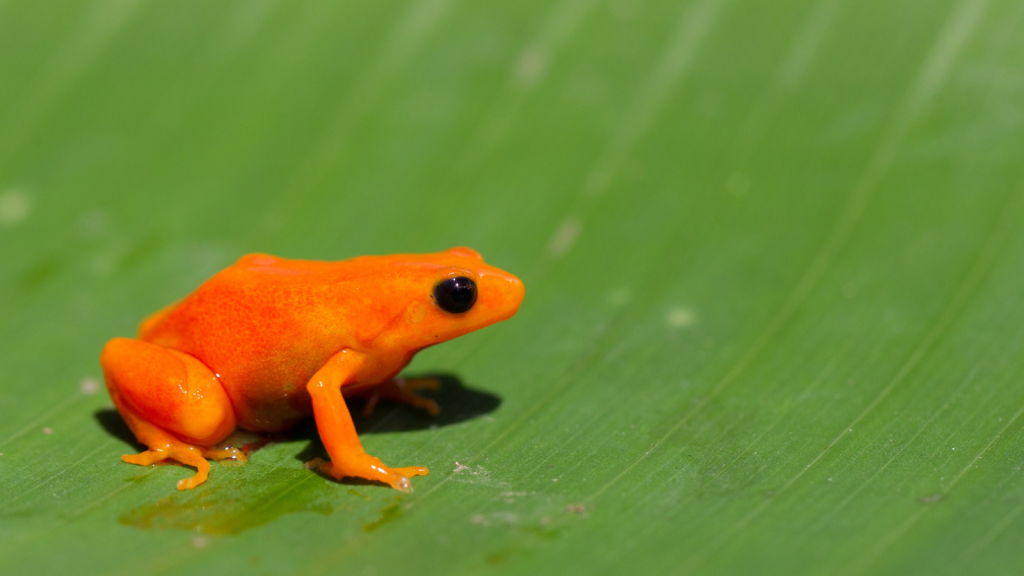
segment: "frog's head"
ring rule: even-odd
[[[480,254],[470,248],[458,247],[446,251],[429,254],[409,254],[384,257],[389,260],[388,299],[394,307],[388,314],[393,320],[380,336],[390,345],[412,351],[446,341],[512,317],[518,311],[524,295],[524,286],[516,276],[485,263]]]

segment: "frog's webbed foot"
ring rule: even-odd
[[[366,417],[372,415],[377,405],[382,398],[425,410],[432,416],[440,415],[440,407],[435,400],[416,394],[420,390],[437,391],[442,383],[436,378],[405,378],[397,377],[376,386],[369,391],[366,402],[361,412],[361,416]]]
[[[122,456],[122,461],[133,464],[147,466],[169,459],[175,460],[183,464],[195,467],[198,471],[194,476],[178,481],[177,486],[178,490],[187,490],[203,484],[208,478],[210,467],[207,459],[218,460],[233,458],[241,462],[247,462],[245,454],[237,448],[218,448],[206,449],[168,438],[167,445],[135,454],[127,454]]]
[[[209,463],[205,457],[203,449],[166,437],[166,444],[137,454],[127,454],[122,456],[122,461],[133,464],[148,466],[166,459],[172,459],[186,465],[195,467],[197,471],[195,475],[177,482],[177,490],[186,490],[194,488],[207,480],[210,468]]]

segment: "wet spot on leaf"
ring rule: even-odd
[[[315,512],[326,516],[343,507],[343,501],[339,507],[339,492],[336,485],[325,481],[318,476],[298,471],[276,474],[278,481],[263,480],[259,485],[251,484],[242,489],[233,486],[209,484],[190,491],[177,492],[134,509],[121,516],[121,524],[144,529],[179,529],[211,534],[235,534],[270,522],[284,515],[299,512]],[[129,481],[142,481],[136,477]]]
[[[371,499],[369,496],[362,494],[354,489],[350,489],[346,492],[351,495],[359,498],[365,501],[370,501]]]
[[[363,530],[368,533],[376,530],[400,517],[402,513],[399,501],[396,501],[385,507],[381,512],[381,517],[363,526]]]
[[[491,565],[501,565],[516,557],[526,556],[526,551],[523,549],[515,547],[511,547],[509,548],[503,549],[487,555],[486,562]]]
[[[558,528],[554,528],[544,524],[537,525],[525,525],[518,528],[524,533],[546,540],[557,540],[561,535],[561,530]]]

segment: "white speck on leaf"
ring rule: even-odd
[[[614,307],[619,307],[629,302],[632,298],[632,290],[626,286],[622,288],[619,288],[610,292],[607,299],[610,305]]]
[[[576,218],[570,217],[563,222],[553,236],[549,246],[549,250],[553,256],[557,258],[565,255],[574,245],[582,229],[582,225]]]
[[[12,226],[17,224],[27,218],[31,211],[32,207],[32,202],[30,197],[23,191],[16,189],[10,189],[0,195],[0,226]]]
[[[527,49],[523,54],[519,61],[517,69],[517,79],[521,87],[529,89],[536,85],[543,77],[547,67],[548,58],[546,53],[539,47],[534,46]]]
[[[670,328],[677,329],[691,326],[695,323],[696,317],[692,309],[676,307],[670,310],[669,311],[666,316],[666,322]]]
[[[92,377],[86,377],[81,380],[79,384],[79,391],[85,395],[95,395],[99,390],[99,383],[97,379]]]

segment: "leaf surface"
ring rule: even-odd
[[[1024,526],[1024,356],[1024,271],[1024,4],[1009,0],[853,1],[634,0],[297,2],[104,0],[47,2],[0,1],[0,365],[0,553],[5,573],[303,574],[474,573],[924,574],[1019,573]],[[138,322],[248,251],[317,260],[469,245],[525,281],[527,298],[515,319],[420,353],[408,373],[445,375],[440,420],[389,404],[358,424],[367,450],[390,464],[431,467],[408,496],[375,485],[330,482],[301,465],[322,450],[310,425],[257,450],[245,466],[214,466],[209,483],[191,492],[173,490],[190,471],[178,466],[136,467],[119,460],[139,448],[109,405],[97,359],[106,339],[133,334]]]

